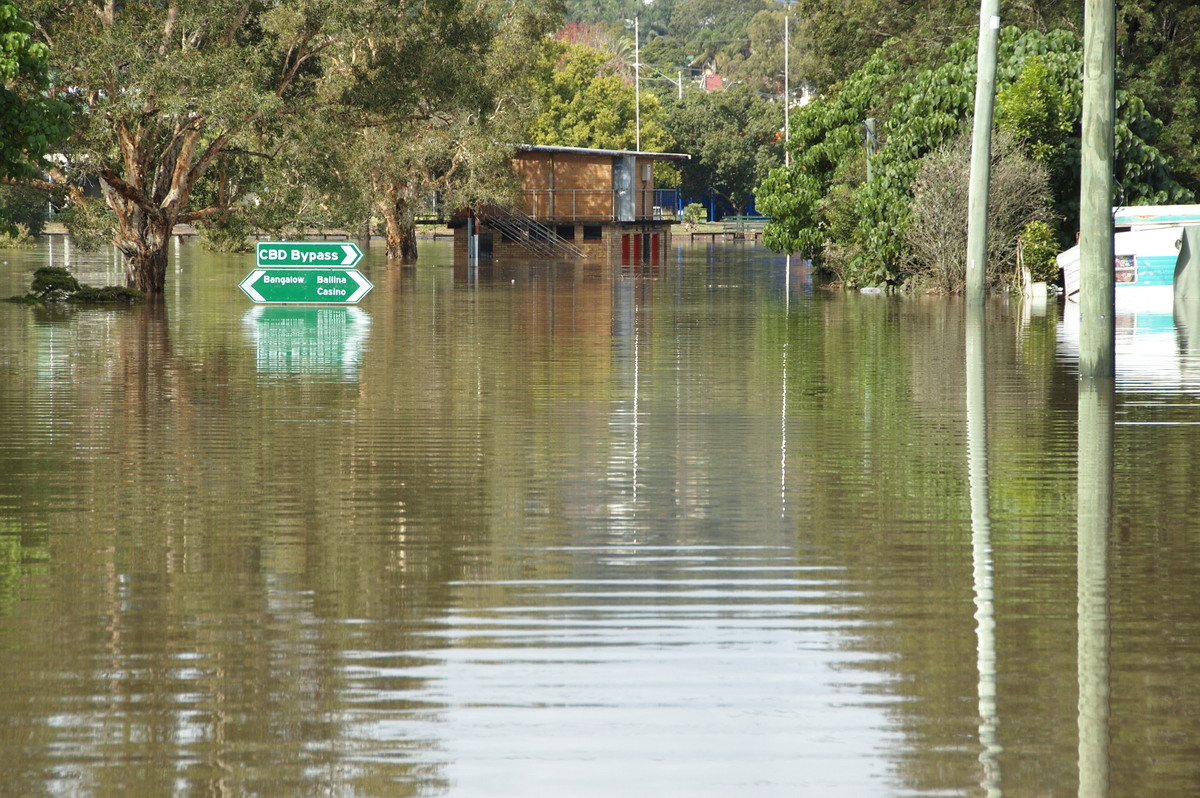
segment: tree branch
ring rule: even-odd
[[[154,215],[160,211],[154,206],[140,189],[129,184],[110,168],[106,168],[99,171],[99,176],[101,180],[110,190],[128,203],[136,206],[146,213]]]
[[[178,14],[178,7],[177,0],[169,0],[166,20],[165,22],[162,40],[159,50],[159,55],[165,55],[174,32]]]
[[[245,2],[241,7],[225,36],[223,42],[226,46],[232,44],[238,30],[244,22],[250,9],[250,2]]]
[[[235,206],[231,205],[229,206],[212,206],[195,211],[191,211],[180,214],[175,221],[179,224],[188,224],[214,217],[219,216],[232,210],[240,210]]]

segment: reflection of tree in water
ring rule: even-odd
[[[181,778],[204,791],[222,794],[289,788],[293,795],[319,793],[333,767],[338,783],[366,794],[379,794],[370,784],[388,781],[397,795],[439,782],[435,773],[411,763],[424,741],[387,741],[361,736],[357,716],[380,709],[347,709],[342,691],[354,688],[343,652],[359,649],[400,651],[428,646],[419,619],[447,600],[443,583],[462,574],[452,562],[434,567],[425,547],[408,552],[402,498],[348,504],[345,483],[354,479],[344,425],[306,423],[311,409],[335,418],[351,410],[358,388],[339,384],[275,385],[254,414],[245,412],[245,392],[256,384],[255,362],[244,349],[215,347],[180,354],[164,306],[152,304],[118,312],[89,312],[64,319],[44,387],[56,396],[21,423],[57,429],[44,456],[62,476],[31,495],[25,517],[38,516],[37,505],[57,507],[46,551],[51,564],[36,575],[46,601],[20,604],[21,624],[74,630],[69,644],[52,636],[0,664],[8,696],[29,696],[17,716],[28,724],[69,717],[67,726],[41,726],[34,742],[6,748],[6,772],[28,773],[27,794],[33,794],[62,749],[73,761],[105,762],[81,771],[80,791],[170,794]],[[387,633],[327,622],[332,618],[387,619]],[[87,675],[45,690],[37,674],[65,672]],[[38,390],[39,376],[30,368],[27,390]],[[396,571],[399,563],[420,574],[415,580]],[[329,457],[295,456],[314,447]],[[408,712],[395,700],[393,718]]]

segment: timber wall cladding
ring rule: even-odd
[[[569,153],[535,153],[518,153],[514,160],[514,166],[520,178],[525,197],[525,212],[537,219],[611,219],[614,212],[612,198],[612,156]]]

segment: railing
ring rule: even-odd
[[[534,189],[524,191],[525,212],[534,219],[566,222],[571,221],[613,221],[617,219],[618,197],[616,191],[607,189]],[[646,190],[638,191],[634,205],[636,219],[673,220],[677,218],[677,192],[673,189]]]
[[[753,216],[725,216],[721,221],[724,233],[732,233],[735,237],[745,237],[746,233],[758,234],[762,232],[766,225],[770,217],[755,215]]]
[[[502,206],[492,205],[481,209],[481,214],[492,227],[501,231],[506,240],[513,242],[535,255],[550,258],[584,258],[584,252],[570,242],[560,237],[554,231],[520,211]]]

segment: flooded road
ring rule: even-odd
[[[175,247],[164,305],[121,310],[40,309],[0,304],[0,791],[12,795],[892,796],[1195,795],[1200,786],[1200,541],[1200,360],[1187,319],[1140,314],[1119,318],[1116,389],[1080,394],[1070,320],[1059,307],[990,300],[983,324],[970,326],[958,300],[854,295],[813,290],[805,267],[745,243],[681,244],[659,268],[518,262],[455,272],[448,242],[423,242],[421,266],[388,269],[377,246],[359,267],[375,286],[357,307],[254,305],[238,287],[254,257],[205,254],[194,242]],[[79,254],[56,238],[36,249],[0,252],[0,296],[24,292],[36,265],[66,265],[93,286],[122,281],[113,253]]]

